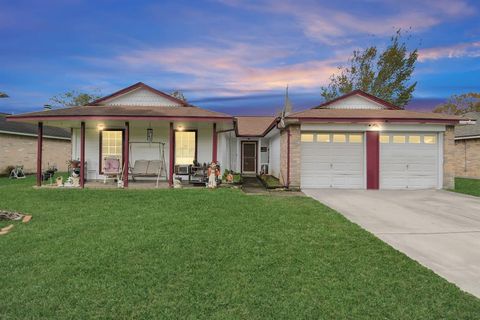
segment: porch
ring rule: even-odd
[[[72,133],[72,160],[78,160],[79,172],[79,187],[84,188],[108,188],[117,187],[117,183],[111,180],[121,179],[125,188],[143,189],[156,187],[161,188],[171,187],[176,177],[184,181],[188,181],[188,175],[178,169],[196,163],[202,165],[218,161],[219,147],[225,146],[226,134],[233,131],[233,123],[229,121],[213,121],[209,119],[182,120],[170,121],[154,119],[129,121],[93,119],[82,121],[46,121],[38,122],[37,161],[37,186],[42,186],[42,173],[45,169],[42,164],[43,125],[56,126],[70,129]],[[118,175],[106,175],[104,171],[107,157],[117,159],[121,169]],[[225,166],[221,163],[221,169],[229,169],[228,160],[224,156],[221,160],[226,162]],[[155,164],[155,170],[149,170]]]

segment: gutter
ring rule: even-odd
[[[291,134],[289,126],[287,129],[287,183],[286,187],[289,188],[290,184],[290,144]]]
[[[16,132],[6,131],[0,130],[1,135],[2,134],[6,134],[24,136],[33,137],[37,137],[37,134],[22,133]],[[51,139],[66,140],[70,141],[71,139],[72,138],[65,137],[51,136],[47,135],[43,135],[44,138]]]

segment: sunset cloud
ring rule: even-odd
[[[480,57],[480,40],[475,42],[454,44],[455,45],[441,47],[437,47],[420,50],[418,59],[420,62],[424,62],[430,60],[448,59],[470,57],[471,58]]]

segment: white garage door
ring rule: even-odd
[[[380,136],[380,189],[416,189],[437,188],[438,184],[439,148],[438,137],[436,133],[382,133]]]
[[[319,133],[302,133],[301,138],[301,188],[364,188],[364,137],[363,133]]]

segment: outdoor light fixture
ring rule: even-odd
[[[100,131],[104,130],[105,127],[104,124],[98,124],[97,127],[98,130]]]
[[[371,123],[373,124],[369,124],[369,129],[370,127],[371,131],[379,131],[381,130],[381,126],[377,123]]]
[[[147,138],[146,136],[147,142],[153,142],[153,129],[151,128],[147,128]]]
[[[184,127],[182,126],[178,126],[177,129],[179,131],[183,131],[184,129]]]

